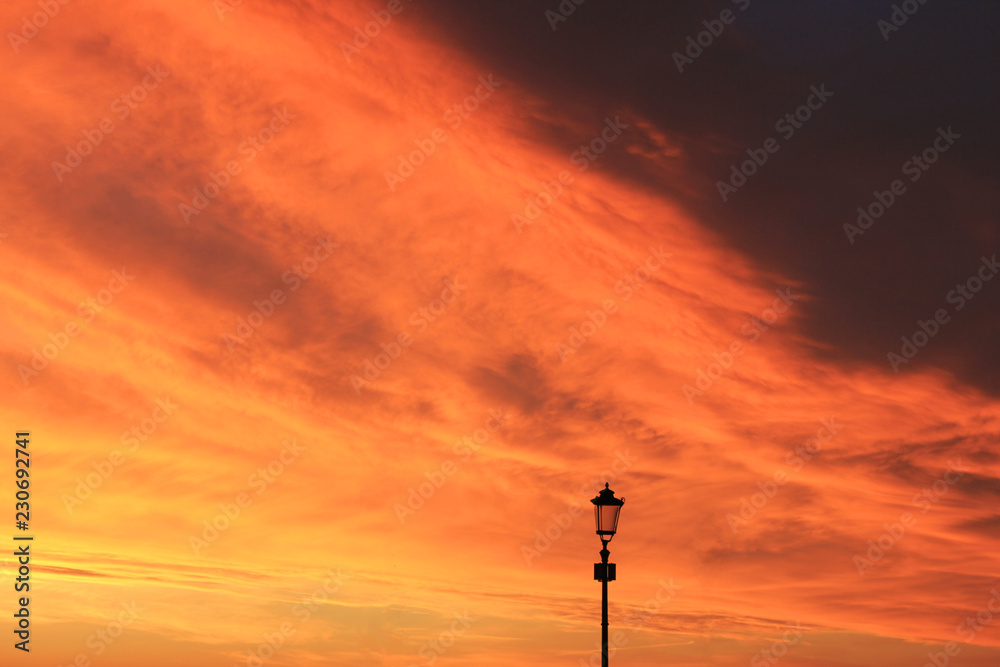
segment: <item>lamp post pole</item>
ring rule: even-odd
[[[603,548],[600,553],[602,560],[603,570],[602,583],[602,667],[609,667],[608,642],[608,565],[609,551],[607,548],[607,542],[602,541]]]

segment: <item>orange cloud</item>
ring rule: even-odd
[[[595,655],[599,600],[588,569],[598,550],[587,500],[607,481],[627,500],[611,551],[620,576],[612,586],[612,626],[623,633],[617,660],[635,664],[744,665],[798,622],[803,630],[783,665],[915,664],[946,641],[959,642],[963,664],[992,664],[1000,642],[989,624],[968,641],[955,627],[991,600],[997,471],[997,403],[937,371],[907,375],[826,361],[804,327],[814,294],[727,247],[677,202],[605,168],[610,155],[631,155],[684,191],[686,154],[670,134],[630,107],[599,113],[553,108],[513,80],[443,44],[409,1],[362,46],[352,40],[393,3],[355,6],[315,3],[107,3],[66,5],[8,59],[2,102],[16,131],[5,140],[1,352],[8,372],[3,422],[32,430],[34,565],[31,602],[38,655],[53,664],[166,665],[268,664],[272,665],[575,664]],[[872,560],[867,551],[907,511],[915,520]],[[35,6],[10,2],[1,16],[14,29]],[[962,476],[934,486],[960,460]],[[856,556],[875,561],[858,573]]]

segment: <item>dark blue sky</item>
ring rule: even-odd
[[[439,29],[442,39],[456,41],[486,69],[533,89],[566,115],[585,120],[628,108],[650,119],[685,151],[687,181],[680,188],[635,156],[612,152],[597,166],[669,195],[736,249],[810,288],[809,334],[845,364],[886,364],[887,352],[900,346],[900,339],[945,303],[947,292],[976,272],[981,257],[1000,252],[998,177],[998,96],[996,35],[1000,4],[991,2],[926,2],[885,40],[877,21],[891,19],[893,2],[794,2],[790,0],[739,2],[679,3],[586,1],[552,30],[544,12],[559,9],[558,1],[492,0],[470,3],[453,0],[425,0],[418,11]],[[937,365],[994,394],[1000,392],[1000,281],[985,288],[921,355],[920,364]],[[825,84],[834,95],[737,194],[722,203],[715,185],[744,154],[775,134],[774,121],[805,102],[812,84]],[[931,144],[940,126],[962,136],[869,230],[850,244],[843,226],[901,175],[902,163]],[[671,55],[728,8],[736,17],[680,74]],[[539,126],[539,137],[570,153],[576,139],[555,127]]]

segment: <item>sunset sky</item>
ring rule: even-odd
[[[10,0],[1,2],[3,157],[0,167],[0,300],[4,438],[30,430],[31,530],[14,528],[15,461],[0,465],[7,530],[1,557],[3,664],[79,667],[600,665],[600,584],[591,577],[600,547],[589,501],[606,483],[626,500],[610,551],[618,576],[609,586],[613,666],[996,666],[1000,664],[1000,228],[996,3],[723,0],[684,3],[534,0],[321,2],[317,0]],[[31,541],[30,654],[14,648],[17,567],[14,535]]]

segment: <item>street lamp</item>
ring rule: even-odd
[[[624,498],[615,498],[607,482],[604,489],[600,491],[598,496],[590,500],[595,506],[596,531],[602,542],[602,549],[600,553],[603,562],[594,564],[594,579],[602,582],[602,667],[608,667],[608,624],[607,583],[616,579],[616,564],[607,562],[610,552],[606,547],[616,533],[620,510],[624,502]]]

